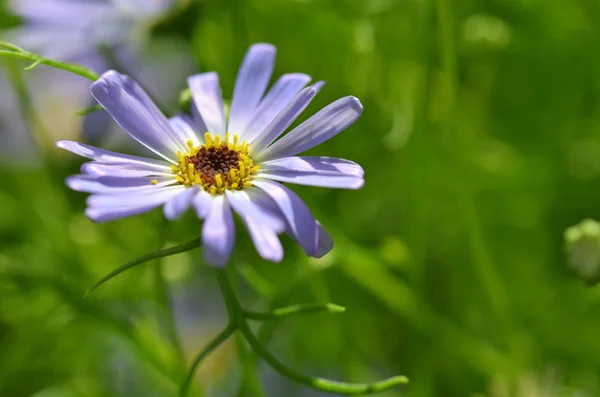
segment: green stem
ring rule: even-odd
[[[259,374],[256,362],[253,358],[252,350],[248,351],[244,336],[241,332],[236,332],[236,342],[238,349],[238,354],[241,365],[243,376],[241,384],[245,386],[248,394],[253,397],[266,397],[266,393]]]
[[[204,347],[202,351],[197,355],[185,379],[180,388],[180,392],[179,393],[180,397],[186,397],[188,394],[189,388],[195,374],[199,366],[205,357],[206,357],[214,350],[224,342],[234,333],[236,329],[236,325],[233,323],[229,323],[226,328]]]
[[[237,332],[235,333],[236,343],[238,350],[238,355],[243,375],[241,384],[246,386],[249,394],[254,397],[266,397],[266,392],[256,364],[256,361],[252,359],[253,355],[252,350],[248,351],[243,333]],[[235,266],[229,266],[225,268],[228,278],[232,282],[231,284],[234,295],[238,297],[238,286]],[[229,304],[228,311],[230,322],[237,317],[231,306]]]
[[[397,376],[382,381],[371,383],[349,383],[334,381],[317,377],[311,377],[297,372],[284,364],[265,348],[261,344],[251,330],[244,315],[244,312],[234,292],[224,271],[218,271],[218,278],[229,312],[235,316],[232,320],[254,350],[279,373],[295,381],[318,390],[332,393],[347,394],[364,394],[381,392],[396,386],[408,383],[408,379],[404,376]]]
[[[103,108],[102,106],[98,104],[84,109],[77,110],[75,113],[76,116],[85,116],[94,112],[102,110]]]
[[[0,50],[0,55],[2,55],[20,59],[28,60],[34,63],[24,69],[30,70],[42,64],[59,69],[70,72],[93,81],[96,81],[100,76],[92,70],[88,68],[78,64],[61,62],[43,57],[37,54],[32,53],[12,44],[6,42],[0,41],[0,48],[9,48],[6,50]]]
[[[127,270],[151,260],[181,253],[201,247],[201,241],[199,238],[195,238],[187,242],[173,247],[172,247],[153,252],[142,256],[127,263],[115,269],[95,283],[87,292],[86,295],[92,292],[106,282]]]
[[[273,320],[281,318],[299,315],[315,313],[319,312],[340,313],[346,310],[344,307],[330,303],[324,304],[299,304],[275,309],[271,312],[263,313],[255,312],[247,310],[243,310],[244,317],[248,319],[259,320]]]

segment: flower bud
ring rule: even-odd
[[[594,285],[600,282],[600,223],[591,219],[586,219],[578,224],[567,229],[564,234],[569,265],[572,270],[589,285]]]
[[[511,40],[511,30],[508,24],[503,20],[492,15],[480,14],[476,14],[469,17],[465,22],[463,26],[463,41],[469,50],[503,50],[508,46]]]

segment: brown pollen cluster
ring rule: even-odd
[[[225,142],[221,146],[217,147],[212,146],[207,148],[202,146],[195,155],[188,158],[189,163],[193,165],[195,170],[200,176],[204,184],[216,184],[215,177],[220,173],[224,182],[228,182],[230,177],[230,170],[239,168],[240,150],[232,150]]]
[[[248,143],[239,141],[238,135],[234,135],[231,143],[229,139],[229,134],[225,134],[225,140],[206,132],[204,145],[196,146],[190,139],[187,143],[190,151],[186,154],[179,151],[177,155],[179,164],[171,166],[176,179],[180,183],[186,186],[200,185],[206,191],[214,195],[222,194],[227,190],[238,190],[252,186],[251,182],[255,173],[259,170],[260,166],[254,164],[248,153],[250,148]]]

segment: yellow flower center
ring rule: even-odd
[[[178,152],[179,166],[171,166],[178,181],[186,186],[199,185],[206,191],[214,195],[224,194],[225,189],[239,190],[251,186],[252,175],[258,171],[259,166],[254,164],[252,160],[248,155],[249,144],[245,142],[239,143],[238,135],[234,135],[231,143],[227,132],[223,142],[218,135],[213,135],[207,132],[205,136],[205,143],[196,148],[191,140],[187,142],[190,151],[186,154]]]

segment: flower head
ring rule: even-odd
[[[363,110],[358,98],[350,96],[335,101],[285,135],[279,138],[309,104],[322,86],[322,81],[305,88],[310,80],[309,76],[297,73],[282,75],[265,95],[275,60],[275,48],[267,44],[256,44],[249,49],[240,68],[236,82],[228,122],[226,118],[218,76],[215,72],[198,74],[187,79],[193,96],[192,116],[181,115],[167,119],[138,85],[130,78],[113,71],[106,72],[91,88],[93,96],[130,135],[156,154],[159,159],[151,159],[111,152],[70,141],[59,141],[57,146],[94,160],[82,165],[82,174],[67,179],[68,185],[75,190],[92,193],[88,200],[87,216],[96,221],[106,221],[143,213],[162,205],[167,219],[176,219],[193,206],[199,218],[204,219],[202,234],[205,261],[220,267],[227,262],[234,246],[235,233],[232,209],[242,218],[260,255],[265,259],[277,262],[283,258],[283,250],[277,234],[285,232],[301,245],[308,256],[321,257],[334,246],[329,235],[298,196],[280,182],[337,188],[357,189],[363,186],[363,169],[357,164],[347,160],[325,157],[295,156],[334,136],[354,122]]]

